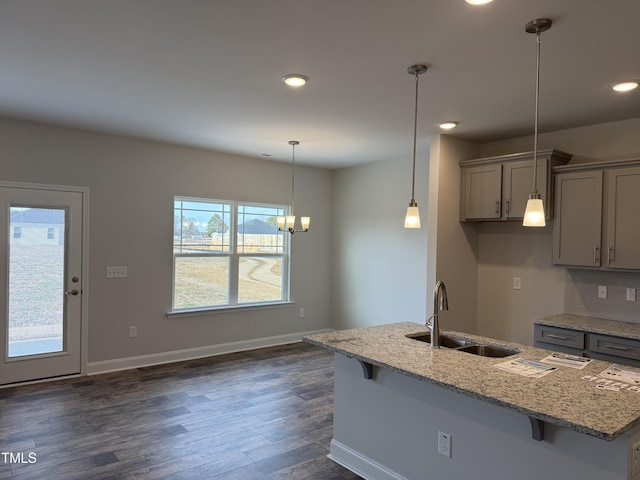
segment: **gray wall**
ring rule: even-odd
[[[291,285],[295,306],[266,309],[246,310],[168,319],[165,314],[171,309],[172,265],[173,197],[180,195],[288,204],[290,200],[290,164],[254,159],[167,144],[5,119],[0,119],[0,180],[90,187],[89,316],[88,342],[89,362],[98,362],[277,336],[282,336],[328,328],[330,324],[330,281],[332,182],[332,171],[301,166],[296,168],[296,211],[311,214],[311,233],[295,235],[292,246]],[[128,279],[105,279],[106,265],[128,265]],[[138,325],[138,338],[128,339],[128,325]],[[299,307],[305,308],[305,318],[298,318]]]
[[[392,160],[338,170],[334,174],[333,248],[332,295],[332,327],[342,329],[405,321],[424,323],[426,317],[427,225],[427,204],[428,162],[423,154],[416,158],[416,186],[415,195],[421,214],[422,229],[404,229],[404,216],[411,197],[412,159]],[[419,152],[428,150],[420,147]]]
[[[531,150],[531,136],[480,145],[441,135],[419,149],[431,153],[418,155],[416,197],[421,210],[423,229],[406,231],[401,225],[410,196],[411,158],[404,158],[334,171],[299,166],[296,170],[296,210],[312,215],[312,232],[293,238],[292,285],[293,307],[240,311],[170,319],[172,261],[171,248],[173,195],[186,195],[279,203],[289,203],[289,165],[178,146],[0,118],[2,180],[90,187],[90,263],[89,362],[98,362],[306,332],[327,328],[349,328],[400,321],[423,322],[431,312],[431,290],[437,278],[447,282],[451,310],[441,315],[443,329],[460,330],[527,344],[532,343],[532,318],[564,311],[640,322],[640,300],[631,305],[620,298],[625,287],[640,286],[640,274],[575,271],[551,265],[552,226],[531,231],[516,224],[461,225],[458,221],[459,159]],[[640,118],[540,135],[540,148],[555,147],[575,154],[574,162],[640,157]],[[128,265],[128,279],[105,279],[106,265]],[[610,297],[606,302],[596,299],[596,286],[604,283],[610,287]],[[512,276],[522,277],[522,290],[512,290]],[[128,325],[138,325],[138,338],[128,339]],[[305,307],[305,318],[298,318],[299,307]]]

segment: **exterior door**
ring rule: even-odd
[[[82,284],[83,212],[83,191],[62,190],[55,187],[22,186],[18,184],[0,184],[0,340],[0,385],[81,373]]]

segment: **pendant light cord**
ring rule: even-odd
[[[414,123],[414,127],[413,150],[413,163],[412,180],[412,184],[411,205],[415,205],[415,181],[416,159],[417,124],[418,108],[418,91],[419,79],[419,75],[416,71],[415,76],[415,100]]]
[[[537,179],[537,166],[538,162],[537,158],[538,150],[538,132],[539,100],[540,67],[540,32],[539,29],[536,33],[537,54],[536,59],[536,75],[535,98],[535,110],[534,133],[533,170],[533,183],[532,198],[538,198]]]
[[[291,215],[294,215],[294,189],[295,167],[295,147],[296,143],[294,143],[290,142],[292,146],[292,163],[291,172],[292,176],[291,187]]]

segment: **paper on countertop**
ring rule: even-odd
[[[626,383],[634,385],[640,385],[640,371],[636,370],[630,370],[626,369],[621,366],[616,364],[612,364],[612,365],[599,374],[598,376],[606,378],[613,379],[617,381]]]
[[[505,371],[532,378],[541,378],[557,368],[555,367],[532,361],[519,358],[507,361],[499,364],[495,364],[494,367]]]
[[[593,360],[589,358],[557,352],[555,352],[541,360],[541,362],[548,364],[567,367],[577,369],[583,369]]]

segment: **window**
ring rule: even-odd
[[[54,228],[49,227],[47,230],[47,239],[54,239]]]
[[[219,200],[182,197],[174,197],[174,258],[173,311],[209,309],[232,306],[285,302],[289,300],[289,279],[288,272],[289,244],[288,237],[277,230],[276,217],[285,214],[288,207],[281,205],[269,205]]]
[[[17,226],[13,228],[13,237],[14,239],[18,239],[22,238],[22,228]]]

